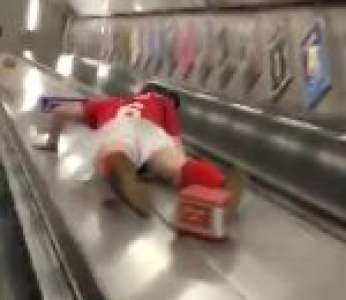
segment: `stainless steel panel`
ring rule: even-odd
[[[254,6],[269,5],[267,6],[274,5],[272,6],[283,4],[290,4],[294,5],[300,2],[308,2],[305,0],[210,0],[209,3],[210,6],[220,7],[229,7],[250,6]],[[309,2],[314,2],[313,0]]]
[[[174,0],[133,0],[129,1],[121,0],[90,0],[86,1],[80,0],[66,0],[76,13],[78,15],[84,15],[105,16],[118,13],[138,13],[157,10],[164,11],[174,9],[195,8],[224,7],[241,7],[245,6],[254,7],[264,5],[273,6],[285,4],[295,4],[301,2],[306,2],[306,0],[230,0]]]
[[[206,4],[206,0],[190,0],[186,1],[182,0],[171,0],[167,1],[155,0],[133,0],[129,1],[123,0],[91,0],[87,1],[83,0],[67,0],[76,13],[77,15],[106,16],[119,13],[138,13],[150,11],[175,9],[192,8],[204,7]]]
[[[5,169],[1,165],[0,174],[0,190],[1,197],[0,202],[0,285],[0,298],[3,299],[13,300],[18,299],[39,299],[40,294],[34,273],[31,267],[30,260],[24,240],[21,228],[13,206],[12,197],[9,188],[5,171]]]
[[[59,161],[51,154],[32,150],[30,146],[30,135],[35,134],[35,126],[42,128],[42,115],[37,110],[37,96],[44,94],[68,96],[76,96],[80,95],[74,88],[22,61],[18,60],[18,64],[15,70],[0,68],[0,87],[12,96],[4,103],[9,115],[15,122],[23,141],[34,163],[49,189],[53,204],[58,210],[86,259],[98,285],[108,299],[280,299],[343,300],[345,293],[344,280],[346,273],[346,257],[345,244],[322,232],[309,223],[266,201],[270,194],[261,192],[248,186],[239,213],[230,226],[230,240],[223,244],[200,241],[190,238],[178,238],[162,221],[162,217],[171,221],[176,196],[165,187],[152,185],[152,196],[158,215],[150,220],[142,220],[135,215],[115,197],[104,183],[96,179],[86,181],[58,177]],[[104,205],[104,200],[110,198],[114,200],[111,208]]]

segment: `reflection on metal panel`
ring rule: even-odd
[[[29,60],[34,60],[34,56],[32,51],[27,49],[23,50],[23,57]]]
[[[109,64],[103,63],[99,63],[97,73],[97,78],[100,80],[108,78],[109,76],[111,66]]]
[[[143,12],[159,10],[179,9],[188,8],[198,8],[206,6],[206,0],[177,0],[173,1],[151,0],[131,0],[129,1],[123,0],[68,0],[69,3],[74,10],[78,15],[106,16],[114,14],[121,13],[126,13]]]
[[[68,77],[72,75],[74,62],[74,55],[68,54],[61,54],[58,58],[55,69],[57,73],[58,73],[64,76]]]
[[[23,112],[30,111],[37,105],[37,100],[42,94],[44,90],[43,86],[42,79],[40,72],[36,69],[31,69],[26,72],[25,78],[23,82],[23,96],[24,94],[23,100],[22,109],[21,109]]]
[[[42,0],[30,0],[28,1],[27,18],[26,29],[29,31],[33,31],[37,29],[39,23],[40,13],[41,13],[40,6],[40,1]]]

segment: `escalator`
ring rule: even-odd
[[[39,290],[35,274],[32,269],[31,263],[21,228],[18,221],[13,204],[11,193],[8,184],[5,170],[1,165],[0,170],[0,299],[13,300],[32,300],[41,299]]]
[[[1,96],[0,123],[1,153],[9,180],[17,215],[22,227],[40,290],[45,299],[181,299],[185,300],[196,299],[234,300],[253,299],[259,300],[324,299],[343,300],[345,295],[344,280],[346,273],[346,246],[343,240],[318,227],[300,213],[280,204],[292,200],[267,186],[250,181],[246,187],[238,215],[234,217],[229,227],[229,240],[224,243],[212,243],[187,237],[178,237],[168,225],[174,216],[176,195],[168,188],[158,183],[151,183],[151,193],[156,213],[151,220],[142,220],[117,198],[104,183],[96,178],[77,180],[73,168],[76,158],[65,165],[53,154],[33,150],[30,146],[30,137],[37,131],[45,127],[45,116],[39,111],[38,98],[42,94],[58,96],[85,96],[74,83],[62,80],[25,61],[18,59],[15,69],[0,69],[0,84]],[[65,131],[61,138],[70,136],[71,131]],[[72,155],[68,146],[65,155]],[[81,136],[87,136],[87,132],[80,131]]]

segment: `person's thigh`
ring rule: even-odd
[[[167,181],[174,186],[178,185],[179,181],[181,167],[182,167],[186,160],[186,156],[182,147],[176,145],[174,146],[167,147],[159,150],[154,153],[148,163],[149,168],[155,175],[160,177]]]
[[[139,164],[136,143],[135,133],[133,127],[130,123],[125,121],[121,122],[115,120],[109,122],[101,129],[97,132],[96,137],[95,144],[96,142],[97,153],[95,161],[96,167],[99,173],[103,174],[108,173],[110,157],[114,156],[118,156],[119,153],[124,154],[137,168]]]
[[[180,170],[186,159],[183,147],[175,143],[172,137],[166,133],[163,129],[152,123],[145,120],[138,120],[134,123],[136,124],[136,143],[139,160],[141,165],[146,164],[148,165],[150,170],[153,174],[166,180],[175,185],[178,182]]]

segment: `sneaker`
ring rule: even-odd
[[[111,165],[111,173],[110,180],[111,186],[115,191],[119,193],[130,207],[138,214],[143,217],[149,217],[151,213],[151,205],[149,195],[149,191],[147,185],[139,180],[137,176],[137,171],[135,165],[122,153],[116,153],[108,160]]]

